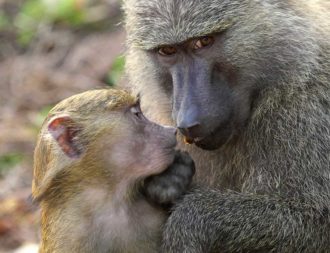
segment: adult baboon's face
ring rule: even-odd
[[[167,75],[168,82],[164,84],[167,88],[172,99],[172,117],[178,128],[188,141],[201,148],[210,150],[218,148],[226,142],[246,120],[250,111],[250,98],[253,89],[249,89],[245,86],[239,84],[239,70],[228,59],[224,53],[225,34],[219,33],[190,39],[180,44],[172,44],[158,47],[150,53],[154,55],[156,64],[160,66],[165,80]]]
[[[128,42],[131,55],[128,59],[130,74],[134,73],[134,83],[151,94],[161,94],[168,97],[172,104],[172,118],[182,134],[199,147],[205,149],[215,149],[220,147],[243,128],[249,118],[253,101],[261,88],[284,83],[293,76],[305,77],[298,72],[310,64],[310,52],[317,50],[314,45],[312,38],[303,38],[303,32],[291,29],[295,23],[303,21],[288,18],[283,23],[283,16],[279,13],[268,13],[267,4],[259,1],[223,0],[151,0],[147,1],[139,0],[126,0],[126,26],[128,34]],[[284,4],[278,8],[287,8]],[[161,91],[156,88],[162,87]]]
[[[211,150],[219,148],[233,136],[249,116],[253,89],[243,74],[247,70],[241,70],[241,65],[250,65],[245,56],[233,55],[233,52],[240,54],[234,48],[243,48],[244,42],[237,35],[227,14],[222,15],[221,12],[225,13],[227,8],[225,2],[219,1],[219,13],[213,11],[212,1],[198,1],[199,5],[195,6],[194,1],[183,1],[171,0],[169,1],[132,1],[127,7],[127,20],[128,40],[132,47],[141,49],[149,58],[153,65],[153,70],[148,72],[155,74],[160,86],[165,90],[164,96],[168,95],[172,103],[172,118],[178,128],[188,141],[203,149]],[[200,5],[204,6],[205,12],[201,12]],[[230,9],[236,6],[231,4]],[[149,66],[149,61],[144,63]],[[219,17],[215,17],[215,12]],[[243,84],[240,82],[245,79]]]
[[[190,141],[195,143],[199,147],[207,149],[213,149],[218,147],[228,139],[232,131],[231,123],[234,116],[234,99],[231,91],[229,81],[230,77],[220,70],[231,66],[221,66],[214,58],[213,47],[219,37],[213,36],[204,36],[204,37],[193,39],[179,45],[168,45],[158,48],[156,53],[159,64],[166,69],[171,77],[172,83],[172,117],[181,133]]]

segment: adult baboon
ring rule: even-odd
[[[330,77],[330,1],[282,0],[126,0],[125,6],[128,41],[127,69],[130,79],[142,97],[143,107],[149,110],[148,116],[163,123],[172,123],[178,127],[188,142],[195,144],[185,146],[196,162],[198,184],[203,186],[185,197],[174,210],[167,224],[164,234],[164,252],[330,252]]]

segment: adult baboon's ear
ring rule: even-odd
[[[77,135],[81,130],[71,117],[66,115],[62,116],[57,116],[52,119],[48,125],[48,130],[57,143],[61,149],[67,156],[71,158],[75,158],[79,157],[81,153],[81,149],[79,143]]]

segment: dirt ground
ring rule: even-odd
[[[34,244],[38,244],[39,232],[39,213],[38,206],[32,203],[31,194],[31,185],[33,169],[33,152],[37,134],[44,117],[52,105],[73,94],[97,87],[106,86],[104,80],[111,69],[115,59],[124,52],[124,45],[125,35],[121,26],[117,25],[120,20],[120,7],[116,1],[108,1],[108,20],[113,20],[114,25],[98,30],[78,31],[62,28],[45,29],[31,44],[28,48],[23,50],[15,45],[14,38],[12,34],[0,30],[0,252],[28,253],[36,250]],[[2,8],[5,1],[0,1]],[[5,161],[10,161],[10,167]]]

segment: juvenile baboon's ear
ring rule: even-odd
[[[79,157],[81,153],[81,149],[77,135],[81,130],[79,127],[70,116],[58,116],[52,119],[48,125],[48,131],[56,141],[61,149],[67,156],[71,158],[75,158]]]

